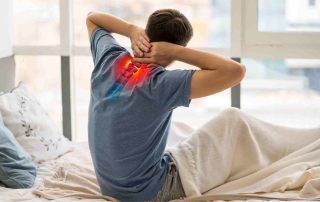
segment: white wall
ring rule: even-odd
[[[13,53],[12,39],[13,37],[12,14],[13,10],[12,9],[12,1],[10,0],[1,0],[0,3],[0,45],[1,43],[0,50],[0,58],[6,57],[12,55]]]
[[[13,51],[13,25],[12,27],[13,20],[13,16],[12,1],[10,0],[1,0],[0,3],[0,92],[2,91],[6,91],[10,89],[14,86],[15,73],[14,58],[12,57]]]

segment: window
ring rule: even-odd
[[[272,0],[249,0],[242,2],[244,3],[243,12],[243,25],[242,29],[243,33],[242,49],[242,57],[253,58],[308,58],[312,59],[316,58],[320,58],[320,53],[319,49],[320,41],[320,26],[319,22],[320,16],[320,10],[318,6],[310,7],[309,8],[307,0],[282,0],[278,1]]]
[[[319,0],[263,0],[259,0],[259,31],[274,32],[285,32],[296,31],[311,32],[320,31],[320,5]]]
[[[80,141],[87,141],[88,108],[90,96],[90,77],[93,66],[85,23],[85,19],[88,12],[94,10],[103,11],[113,14],[138,25],[144,27],[149,14],[160,8],[175,8],[181,10],[190,20],[194,28],[194,37],[187,46],[223,55],[229,57],[240,58],[247,68],[247,74],[241,86],[242,91],[241,100],[243,110],[270,122],[292,126],[308,127],[318,125],[320,115],[319,103],[320,37],[320,0],[248,0],[244,1],[218,0],[156,0],[152,1],[144,0],[135,1],[131,0],[116,1],[94,0],[13,0],[14,14],[14,39],[17,70],[16,82],[22,80],[29,84],[58,126],[62,129],[62,96],[64,100],[65,113],[72,107],[74,112],[70,117],[68,113],[63,114],[64,118],[74,123],[73,140]],[[239,88],[234,88],[232,92],[226,90],[215,95],[193,100],[189,108],[179,107],[173,114],[173,119],[185,122],[197,128],[219,111],[231,105],[231,93],[233,103],[237,102],[240,97]],[[124,46],[129,49],[130,43],[129,39],[115,34],[115,38]],[[182,63],[176,62],[169,68],[194,68]],[[69,101],[69,91],[72,97],[74,102]],[[68,50],[71,43],[71,51]]]
[[[59,45],[59,0],[48,0],[44,1],[38,0],[13,0],[14,20],[14,44],[19,45]]]
[[[16,68],[16,84],[22,81],[28,85],[36,96],[40,103],[49,114],[49,115],[62,132],[62,112],[61,97],[60,60],[60,56],[15,56]]]
[[[104,11],[113,14],[138,25],[144,28],[148,16],[155,10],[163,8],[173,8],[181,10],[190,20],[194,29],[194,36],[190,43],[190,46],[199,47],[230,47],[230,0],[202,0],[198,1],[192,0],[185,1],[167,0],[157,0],[151,1],[143,0],[138,3],[134,0],[118,1],[111,3],[109,3],[103,0],[76,0],[73,5],[73,14],[75,34],[75,45],[88,45],[88,38],[86,29],[84,24],[86,16],[89,11],[95,10]],[[129,40],[124,37],[116,36],[120,43],[129,46]],[[134,4],[136,6],[130,6]]]
[[[285,125],[295,127],[315,127],[319,125],[320,121],[320,103],[320,60],[292,59],[269,59],[265,60],[247,59],[242,59],[247,68],[247,73],[246,77],[242,83],[242,109],[264,120],[280,125]]]

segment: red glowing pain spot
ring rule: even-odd
[[[124,54],[120,56],[119,56],[116,61],[114,65],[115,71],[115,78],[116,82],[125,86],[126,87],[133,87],[142,82],[146,79],[149,73],[149,69],[146,64],[139,63],[135,62],[132,61],[132,57],[128,54]]]

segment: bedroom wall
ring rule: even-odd
[[[13,16],[12,1],[10,0],[1,0],[0,3],[0,59],[0,92],[2,91],[6,91],[10,89],[14,86],[15,78],[15,69],[13,53]]]

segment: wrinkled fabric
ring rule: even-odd
[[[168,149],[176,160],[182,184],[187,197],[196,201],[214,199],[218,198],[227,200],[236,199],[252,196],[258,197],[262,197],[263,193],[268,193],[264,197],[275,198],[280,197],[288,199],[320,199],[320,128],[300,129],[275,125],[256,118],[235,108],[230,108],[223,111],[198,129],[193,131],[187,139]],[[276,192],[283,192],[296,190],[294,194],[290,193],[282,195]]]

